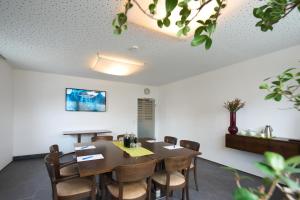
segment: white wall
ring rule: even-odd
[[[71,130],[82,130],[105,129],[112,130],[114,135],[120,134],[126,131],[136,133],[137,129],[137,98],[144,97],[144,89],[146,86],[84,78],[44,73],[16,70],[14,72],[14,103],[15,107],[14,128],[14,156],[42,153],[48,152],[48,147],[52,144],[56,143],[61,146],[61,150],[67,152],[73,150],[73,145],[77,138],[70,136],[63,136],[61,132]],[[100,113],[84,112],[69,112],[65,111],[65,87],[103,90],[107,91],[107,112]],[[150,87],[151,91],[151,95],[147,95],[147,98],[156,98],[156,88]],[[82,140],[89,141],[89,137]]]
[[[300,46],[295,47],[236,64],[157,88],[151,87],[152,93],[149,97],[155,98],[158,105],[156,109],[156,130],[157,136],[161,139],[166,135],[173,135],[181,139],[189,139],[199,141],[204,158],[227,165],[255,174],[260,175],[253,165],[254,162],[261,159],[260,155],[235,150],[224,147],[224,139],[229,122],[229,114],[223,107],[224,101],[237,97],[246,101],[246,107],[238,112],[238,128],[243,129],[258,129],[263,127],[267,124],[271,124],[275,131],[276,136],[295,138],[300,138],[299,112],[292,110],[280,110],[291,106],[286,102],[276,103],[263,100],[265,93],[257,88],[265,77],[274,76],[290,66],[299,67],[299,58]],[[48,146],[57,142],[65,152],[73,150],[73,144],[77,138],[62,135],[62,131],[70,130],[101,129],[109,129],[113,131],[114,135],[128,131],[136,132],[137,126],[136,112],[137,108],[137,98],[144,97],[143,90],[146,86],[52,74],[18,70],[14,70],[14,143],[13,156],[48,152]],[[64,111],[65,101],[65,87],[107,90],[107,112],[101,113],[79,112],[68,112]],[[5,85],[4,90],[10,91]],[[2,78],[8,79],[9,75]],[[84,138],[87,142],[90,138]],[[10,108],[5,106],[4,110]]]
[[[160,88],[160,101],[159,105],[160,117],[160,127],[159,134],[161,138],[165,135],[172,135],[182,139],[188,139],[195,140],[201,143],[201,149],[204,158],[240,169],[250,173],[260,175],[252,163],[263,158],[259,155],[235,150],[224,147],[225,143],[224,139],[229,123],[229,113],[223,107],[223,103],[228,100],[238,97],[246,102],[246,107],[237,113],[237,121],[239,129],[252,129],[257,130],[267,124],[270,124],[274,129],[274,134],[281,137],[300,138],[300,113],[294,110],[280,110],[292,106],[287,103],[276,103],[264,100],[265,93],[257,88],[266,77],[277,75],[285,69],[289,67],[300,67],[299,58],[300,46],[291,48],[287,49],[257,58],[236,64],[174,83],[166,85]],[[201,62],[199,59],[199,67],[201,67]]]
[[[12,70],[10,66],[3,60],[0,57],[0,170],[12,161],[13,143],[13,129],[12,131],[13,123],[13,93],[12,91],[13,87],[12,74]]]

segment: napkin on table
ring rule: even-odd
[[[103,155],[101,154],[93,154],[95,155],[91,155],[81,156],[77,157],[77,162],[89,161],[94,160],[104,159]]]
[[[93,145],[89,145],[87,146],[75,147],[76,152],[77,151],[82,150],[93,149],[97,148]]]
[[[154,140],[147,140],[146,142],[150,143],[154,143],[158,141]]]
[[[163,147],[170,150],[179,149],[183,148],[183,147],[175,145],[171,145],[169,146],[165,146]]]

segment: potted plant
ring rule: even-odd
[[[237,98],[231,101],[228,101],[224,103],[224,107],[230,112],[230,125],[228,129],[229,133],[232,134],[236,134],[238,131],[238,127],[236,125],[236,113],[237,111],[245,106],[245,102],[241,102],[243,101]]]

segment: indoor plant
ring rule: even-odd
[[[230,112],[230,125],[228,129],[229,133],[232,134],[236,134],[238,131],[238,129],[236,125],[236,112],[240,109],[244,107],[245,103],[246,102],[241,102],[243,101],[237,98],[231,101],[228,101],[224,103],[224,107]]]
[[[177,36],[186,36],[189,32],[193,31],[193,38],[190,45],[194,46],[205,45],[206,50],[212,47],[212,36],[217,26],[217,23],[221,14],[227,3],[227,0],[193,0],[198,3],[198,7],[194,8],[189,5],[190,0],[149,0],[148,7],[143,7],[138,0],[124,0],[124,10],[117,14],[112,24],[114,29],[114,34],[120,35],[123,31],[127,30],[127,15],[130,9],[135,6],[143,12],[148,17],[156,21],[159,28],[168,27],[172,24],[176,25],[178,29]],[[254,25],[260,28],[264,32],[273,30],[273,26],[287,16],[294,10],[298,10],[300,13],[300,0],[264,0],[264,4],[261,6],[253,9],[253,16],[260,20]],[[206,20],[200,20],[196,17],[206,12],[205,9],[217,1],[217,3],[212,14]],[[164,1],[165,5],[165,16],[162,18],[156,18],[157,6],[160,1]],[[172,13],[176,12],[176,7],[180,10],[179,14],[181,18],[177,19],[171,19]],[[193,21],[197,22],[197,27],[195,30],[191,30],[190,25]],[[230,1],[230,3],[235,3],[234,1]]]
[[[280,155],[276,153],[270,152],[266,152],[264,155],[264,161],[256,163],[256,167],[263,173],[267,176],[264,179],[264,184],[256,188],[247,188],[242,186],[240,180],[247,177],[240,176],[236,170],[228,168],[234,172],[237,188],[234,192],[234,200],[269,200],[277,187],[280,189],[288,200],[300,200],[300,189],[299,180],[292,176],[300,173],[300,167],[299,169],[300,160],[300,156],[292,157],[286,160]],[[284,184],[285,186],[281,185]]]
[[[300,111],[300,69],[293,68],[289,68],[283,72],[279,75],[273,78],[271,77],[266,79],[265,78],[265,82],[260,85],[260,89],[262,89],[267,91],[270,93],[264,98],[267,100],[274,100],[278,102],[282,100],[282,97],[284,97],[293,104],[293,107],[299,111]],[[270,83],[266,82],[267,81],[270,81]]]
[[[264,155],[264,161],[256,163],[256,167],[268,177],[264,177],[264,185],[262,185],[257,188],[247,188],[242,186],[240,182],[243,177],[239,176],[236,170],[229,168],[234,171],[237,188],[234,192],[234,200],[267,200],[271,198],[275,188],[279,188],[288,200],[300,200],[300,187],[299,178],[294,174],[300,174],[300,155],[285,160],[282,156],[276,153],[266,152]],[[300,70],[295,68],[291,68],[286,70],[274,78],[269,78],[265,79],[265,82],[260,85],[260,89],[268,91],[269,93],[265,98],[267,101],[272,99],[278,102],[284,97],[292,103],[293,103],[294,108],[300,111]]]

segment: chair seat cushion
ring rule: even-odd
[[[61,168],[60,171],[60,175],[64,177],[66,176],[70,176],[73,175],[78,174],[78,169],[76,164],[72,165],[69,165]]]
[[[177,186],[185,183],[185,179],[184,175],[179,172],[174,172],[170,174],[170,186]],[[161,185],[166,185],[166,181],[167,177],[166,172],[156,172],[152,178],[152,180],[160,184]]]
[[[146,181],[137,181],[139,182],[125,183],[124,182],[123,193],[123,199],[135,199],[142,196],[146,194],[147,190],[147,186]],[[118,198],[119,196],[119,186],[117,183],[113,183],[107,186],[107,187],[109,191],[114,197]]]
[[[75,195],[84,193],[89,192],[91,192],[92,188],[92,181],[88,179],[84,178],[75,178],[77,179],[72,179],[67,181],[61,182],[60,182],[56,185],[57,189],[57,192],[58,196],[63,197]]]

